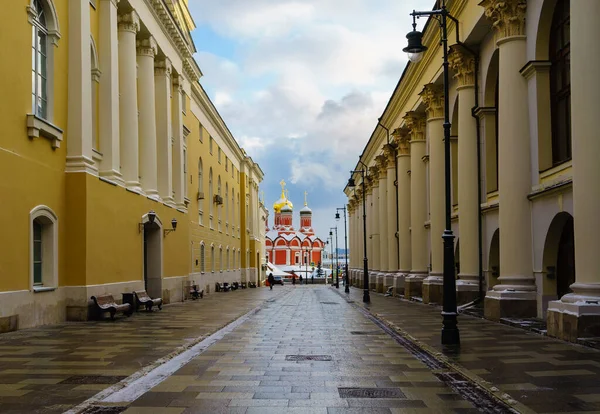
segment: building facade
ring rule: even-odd
[[[324,242],[316,236],[312,226],[312,211],[308,206],[305,192],[305,201],[304,206],[300,211],[300,228],[296,230],[293,224],[293,205],[286,194],[285,182],[281,181],[282,191],[280,199],[273,204],[274,218],[274,224],[270,229],[267,214],[264,220],[266,257],[268,261],[278,266],[303,266],[308,265],[315,266],[321,262],[324,248]]]
[[[0,106],[4,132],[0,137],[1,219],[5,237],[0,238],[0,331],[87,318],[90,296],[111,293],[119,301],[122,293],[146,288],[151,296],[162,296],[166,303],[183,300],[186,283],[193,281],[210,293],[215,281],[256,280],[258,261],[263,242],[260,238],[258,188],[263,176],[259,166],[240,148],[200,84],[201,71],[193,58],[195,48],[190,33],[195,27],[185,0],[16,0],[3,5],[1,38],[3,55],[12,57],[0,63],[0,88],[4,91]]]
[[[569,340],[600,334],[600,273],[597,269],[597,244],[592,237],[600,231],[600,164],[595,160],[600,148],[592,123],[600,107],[600,81],[596,75],[600,57],[596,43],[600,38],[600,30],[593,20],[600,10],[600,3],[593,0],[448,0],[449,12],[459,20],[460,42],[456,42],[456,27],[450,23],[449,32],[451,81],[449,87],[451,135],[452,227],[454,232],[458,302],[466,303],[479,298],[485,301],[485,317],[495,320],[505,317],[546,317],[549,335]],[[420,296],[426,304],[442,302],[443,245],[441,236],[445,227],[443,113],[444,109],[442,55],[439,24],[431,19],[423,30],[423,43],[429,47],[420,62],[408,64],[379,122],[391,131],[389,139],[384,129],[376,127],[362,154],[356,169],[368,172],[363,183],[361,174],[354,174],[358,186],[344,189],[349,199],[351,264],[353,283],[361,286],[364,239],[369,260],[370,288],[380,290],[393,285],[397,293],[407,297]],[[363,216],[366,212],[366,234],[363,230]]]

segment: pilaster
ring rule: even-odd
[[[398,171],[397,178],[398,182],[397,187],[398,212],[397,210],[398,230],[399,260],[398,267],[398,276],[395,282],[395,290],[397,294],[404,294],[404,281],[406,277],[410,275],[412,262],[411,253],[412,249],[411,244],[411,150],[409,128],[403,128],[393,131],[392,136],[394,137],[397,147],[397,165]]]
[[[156,115],[157,159],[158,163],[158,188],[159,194],[163,201],[171,206],[175,206],[173,195],[173,170],[172,165],[174,141],[172,134],[172,123],[171,118],[172,114],[171,103],[171,79],[172,67],[170,59],[166,58],[155,62],[155,85],[156,103],[155,101]]]
[[[182,107],[184,98],[183,93],[183,80],[180,74],[173,79],[172,92],[172,128],[173,150],[173,185],[174,201],[178,209],[186,209],[185,198],[185,193],[184,160],[184,140]]]

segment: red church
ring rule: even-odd
[[[282,189],[281,198],[273,204],[274,216],[274,223],[273,228],[269,229],[269,220],[268,215],[265,223],[266,229],[266,237],[265,244],[268,261],[286,270],[286,266],[316,266],[322,259],[322,252],[324,248],[324,243],[314,233],[312,226],[312,210],[307,206],[306,193],[304,206],[300,211],[300,230],[295,230],[293,224],[293,205],[286,195],[285,182],[281,182]]]

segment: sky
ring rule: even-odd
[[[380,117],[407,63],[407,56],[401,51],[406,45],[406,34],[412,29],[410,12],[414,9],[427,10],[433,8],[434,0],[189,0],[189,7],[198,29],[192,33],[197,50],[196,59],[203,73],[200,81],[239,144],[259,164],[265,175],[260,187],[270,212],[270,227],[273,223],[272,205],[281,195],[280,181],[285,180],[290,199],[294,205],[294,225],[298,227],[300,210],[304,204],[304,191],[308,193],[308,204],[313,212],[313,227],[320,238],[326,241],[331,227],[338,226],[338,247],[344,247],[343,217],[337,224],[335,218],[336,208],[344,206],[347,200],[343,192],[345,185]]]

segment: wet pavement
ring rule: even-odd
[[[349,295],[328,286],[287,286],[268,289],[248,289],[210,295],[201,300],[166,306],[161,312],[141,313],[115,321],[74,323],[25,330],[0,335],[0,413],[57,413],[65,411],[91,413],[345,413],[600,412],[600,351],[556,340],[536,333],[460,314],[461,350],[443,349],[439,343],[441,320],[439,308],[372,293],[369,306],[362,304],[362,290],[352,288]]]
[[[393,329],[420,346],[424,350],[451,364],[471,380],[485,387],[507,401],[517,401],[511,405],[521,412],[553,413],[558,412],[600,412],[600,351],[595,349],[550,338],[537,333],[466,315],[459,315],[458,319],[461,338],[461,346],[459,351],[444,349],[440,343],[441,321],[441,308],[371,293],[371,302],[367,307],[362,304],[362,290],[351,288],[350,298],[358,305],[389,324]],[[346,297],[341,288],[339,294]]]
[[[199,341],[268,300],[283,294],[292,288],[284,287],[270,291],[264,288],[239,290],[208,295],[203,299],[164,306],[162,311],[139,312],[128,318],[123,316],[112,322],[110,320],[93,322],[72,323],[21,330],[0,335],[0,413],[60,413],[80,403],[106,388],[121,381],[144,368],[152,367],[161,358],[166,359]]]
[[[294,288],[293,292],[270,303],[246,322],[195,358],[164,381],[135,400],[124,413],[270,413],[461,413],[478,412],[472,404],[439,379],[425,362],[419,359],[358,309],[339,296],[328,287],[303,287]]]

